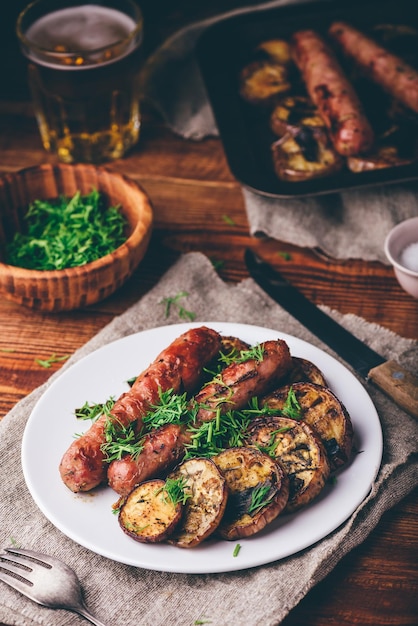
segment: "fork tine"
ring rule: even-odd
[[[6,584],[30,599],[35,602],[42,605],[44,603],[39,600],[33,596],[31,583],[27,582],[22,582],[27,579],[19,578],[19,579],[15,577],[11,574],[9,575],[3,571],[0,570],[0,580]],[[15,568],[8,566],[5,568],[2,566],[3,570],[6,569],[8,571],[13,572]],[[19,572],[16,573],[20,576]]]
[[[5,551],[10,554],[12,554],[23,557],[28,557],[29,559],[33,559],[47,567],[49,566],[52,567],[56,563],[56,559],[45,554],[36,552],[31,550],[16,548],[5,548]],[[22,564],[27,564],[27,561]]]
[[[13,563],[17,564],[22,565],[22,568],[19,568],[23,575],[27,570],[28,575],[32,569],[31,564],[33,565],[33,561],[27,560],[29,559],[24,559],[14,555],[12,556],[6,553],[7,554],[0,554],[0,568],[5,560],[9,563]],[[21,569],[25,567],[27,569]]]

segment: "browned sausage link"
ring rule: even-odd
[[[291,356],[287,344],[282,340],[276,341],[268,341],[261,344],[263,351],[263,358],[259,361],[253,358],[240,362],[233,363],[224,369],[216,379],[204,387],[195,397],[195,402],[202,407],[197,412],[197,422],[208,421],[214,418],[217,409],[223,414],[232,409],[244,408],[252,397],[262,394],[272,383],[289,371],[291,364]]]
[[[185,444],[190,438],[183,426],[175,424],[167,424],[149,433],[144,437],[142,450],[136,459],[130,456],[112,462],[108,469],[108,483],[119,495],[127,495],[140,483],[150,478],[161,476],[163,472],[168,471],[184,456]]]
[[[106,480],[107,472],[104,453],[101,448],[106,440],[105,436],[106,426],[109,419],[124,426],[134,422],[138,431],[141,424],[141,419],[149,410],[152,404],[158,404],[160,392],[172,389],[177,393],[193,392],[198,386],[203,369],[219,351],[221,338],[217,331],[204,327],[188,330],[168,346],[143,373],[139,375],[131,389],[117,400],[109,416],[102,415],[86,433],[73,442],[62,458],[59,469],[63,481],[69,489],[75,492],[90,490]]]
[[[362,153],[370,149],[374,140],[374,133],[365,115],[360,101],[354,89],[345,75],[332,51],[319,34],[311,30],[305,30],[294,33],[292,40],[292,51],[295,62],[301,73],[309,95],[316,106],[328,129],[336,151],[344,156]]]
[[[407,107],[418,113],[418,72],[399,57],[393,54],[353,27],[343,22],[335,22],[330,27],[329,34],[339,45],[346,56],[354,60],[368,78],[380,85],[383,89]]]
[[[198,410],[196,422],[212,420],[218,407],[223,415],[229,410],[243,408],[253,396],[265,393],[270,388],[272,383],[289,371],[292,363],[288,346],[283,340],[265,342],[262,346],[263,350],[263,358],[259,362],[253,357],[241,363],[233,363],[225,368],[217,377],[215,382],[210,382],[194,397],[193,403],[204,405]],[[165,470],[183,455],[185,443],[190,442],[190,436],[185,427],[171,425],[170,429],[160,428],[145,437],[146,444],[141,452],[135,459],[129,455],[120,460],[113,461],[108,467],[108,483],[119,495],[126,495],[137,485],[144,480],[160,475],[165,465]]]

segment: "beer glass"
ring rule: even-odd
[[[142,13],[133,0],[77,0],[37,0],[25,8],[18,17],[17,32],[21,48],[28,61],[28,75],[34,110],[45,149],[57,154],[59,159],[65,163],[82,162],[98,163],[122,157],[138,140],[141,127],[139,81],[143,27]]]

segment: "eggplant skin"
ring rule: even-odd
[[[279,461],[284,469],[289,479],[289,497],[285,511],[292,512],[307,505],[321,493],[330,475],[330,466],[325,449],[318,435],[307,423],[282,416],[269,416],[257,418],[253,420],[248,431],[248,440],[250,444],[255,445],[261,449],[266,449],[271,456]]]
[[[351,420],[346,408],[330,389],[313,383],[300,382],[277,389],[261,399],[261,406],[267,406],[272,409],[282,410],[288,397],[290,389],[292,389],[302,410],[302,420],[309,424],[318,434],[326,450],[332,471],[347,464],[351,456],[353,439],[353,429]]]
[[[285,384],[290,384],[296,382],[311,382],[326,387],[328,386],[326,379],[322,371],[313,363],[309,360],[304,358],[292,356],[292,366],[287,376],[286,377]]]
[[[193,458],[183,462],[169,477],[173,479],[183,479],[185,483],[185,493],[191,496],[185,502],[182,520],[168,540],[169,543],[181,548],[193,548],[209,537],[217,528],[224,514],[227,502],[228,492],[225,479],[213,461],[207,458]]]
[[[228,501],[224,516],[218,528],[218,535],[227,540],[233,540],[252,536],[259,532],[275,519],[284,509],[288,501],[289,493],[289,483],[286,473],[279,463],[266,454],[255,447],[238,447],[227,449],[212,458],[225,478],[229,492]],[[251,509],[256,490],[263,489],[265,493],[262,505],[257,509]]]
[[[183,505],[179,502],[174,504],[164,491],[165,481],[161,479],[153,479],[142,483],[133,490],[121,503],[118,518],[119,524],[124,532],[136,541],[144,543],[153,543],[165,541],[180,521],[182,515]]]

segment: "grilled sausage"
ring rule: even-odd
[[[164,472],[173,468],[177,462],[183,458],[185,449],[185,443],[189,441],[189,437],[183,426],[176,424],[167,424],[145,435],[141,452],[135,458],[130,455],[111,462],[108,468],[107,477],[110,487],[120,495],[126,496],[140,483],[151,478],[160,477]]]
[[[199,408],[197,412],[194,425],[214,419],[218,409],[223,414],[232,409],[244,408],[252,397],[268,391],[276,381],[290,369],[292,362],[288,346],[283,340],[268,341],[261,345],[263,356],[261,360],[250,358],[241,362],[234,362],[228,366],[199,392],[195,396],[193,401]],[[142,481],[160,475],[164,469],[168,469],[183,455],[185,443],[191,442],[187,428],[172,425],[166,430],[160,429],[146,436],[143,451],[136,457],[129,455],[110,464],[108,470],[108,483],[119,495],[125,495]]]
[[[309,95],[311,99],[316,106],[329,131],[331,139],[337,152],[344,156],[362,153],[370,149],[374,140],[374,133],[363,111],[359,98],[344,73],[332,51],[319,34],[312,30],[304,30],[295,32],[292,38],[292,48],[294,60],[301,73]]]
[[[204,327],[200,327],[185,332],[167,347],[143,373],[139,375],[131,389],[117,400],[109,415],[102,415],[85,434],[73,442],[62,458],[59,469],[63,481],[72,492],[89,491],[106,480],[107,472],[104,453],[101,447],[106,441],[106,427],[109,420],[119,425],[126,426],[131,423],[135,424],[138,432],[141,424],[141,419],[149,410],[152,405],[158,403],[161,391],[172,389],[176,392],[193,392],[199,383],[203,367],[213,358],[220,348],[220,335],[214,330]]]
[[[227,367],[216,379],[204,387],[195,397],[195,402],[201,406],[197,414],[197,421],[202,422],[212,420],[219,408],[222,414],[233,409],[239,409],[245,407],[251,398],[262,393],[288,372],[292,364],[290,352],[286,342],[281,340],[260,343],[264,356],[259,360],[252,358],[242,362],[236,362]]]
[[[343,22],[335,22],[330,27],[329,34],[339,45],[346,56],[354,60],[368,78],[380,85],[383,89],[408,108],[418,113],[418,72],[397,56],[393,54],[353,27]]]

